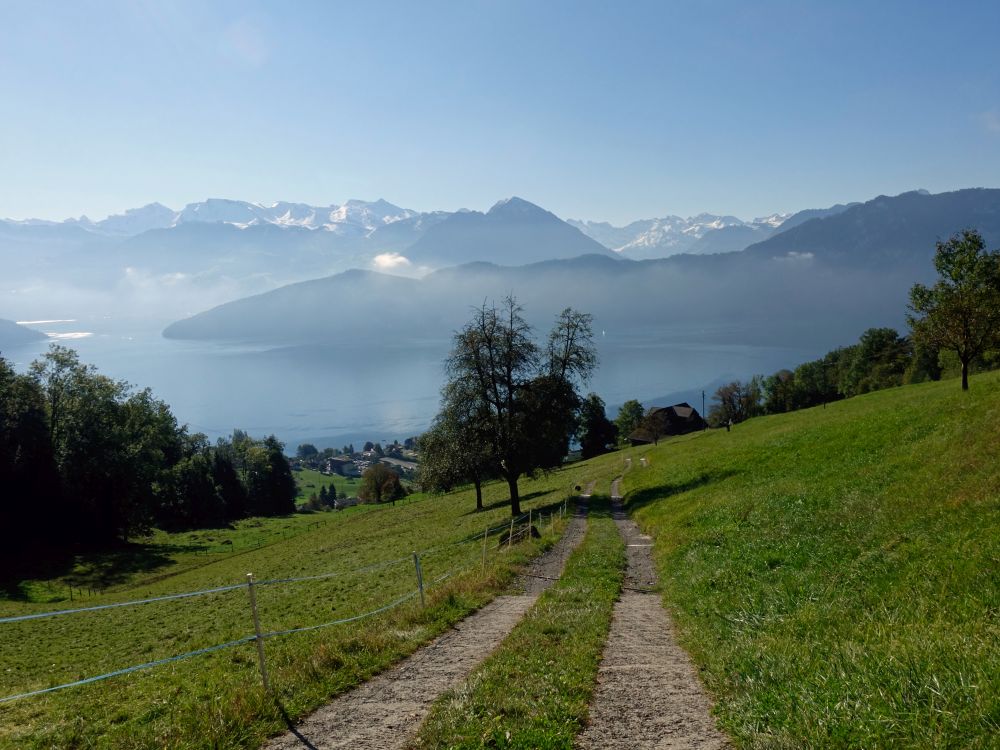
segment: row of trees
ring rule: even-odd
[[[485,305],[475,310],[472,320],[455,334],[452,351],[446,362],[447,381],[443,389],[441,408],[430,430],[417,441],[421,452],[420,480],[426,489],[447,490],[461,483],[475,484],[478,508],[482,509],[482,482],[490,478],[502,478],[508,485],[512,515],[520,514],[519,480],[522,476],[560,465],[579,426],[579,410],[583,402],[576,389],[588,380],[597,363],[589,315],[566,308],[559,316],[544,346],[539,346],[514,297],[508,297],[499,305]]]
[[[801,364],[793,370],[782,369],[769,376],[756,376],[747,381],[734,381],[720,386],[715,393],[708,417],[709,423],[717,427],[731,420],[736,423],[752,417],[803,409],[886,388],[938,379],[952,371],[957,375],[961,372],[961,364],[952,352],[928,347],[912,336],[904,336],[890,328],[873,328],[864,332],[856,345],[835,349],[818,359]],[[969,368],[991,368],[1000,363],[993,352],[985,351],[980,357],[970,360]]]
[[[9,553],[36,543],[102,545],[147,531],[154,524],[172,528],[207,526],[246,516],[279,514],[294,511],[295,486],[282,444],[272,437],[256,441],[240,431],[212,446],[202,434],[191,435],[176,420],[168,406],[149,392],[107,377],[79,361],[76,352],[56,345],[31,365],[26,374],[19,374],[0,356],[0,549]]]
[[[343,455],[349,456],[354,454],[354,444],[344,445],[342,449],[334,448],[330,447],[320,450],[314,445],[310,443],[304,443],[299,445],[296,451],[296,458],[304,462],[320,461]]]
[[[716,425],[742,421],[753,416],[791,411],[894,386],[939,379],[951,371],[961,375],[962,389],[967,391],[969,373],[977,368],[990,369],[1000,366],[1000,251],[987,252],[982,237],[974,230],[966,230],[937,245],[934,262],[939,279],[931,288],[918,283],[911,289],[908,319],[912,333],[907,337],[890,328],[873,328],[864,332],[857,344],[831,351],[821,358],[798,366],[795,370],[783,369],[767,377],[754,377],[748,382],[734,381],[717,389],[708,422]]]

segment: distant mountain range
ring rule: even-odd
[[[91,232],[113,236],[133,236],[149,230],[170,228],[187,223],[226,223],[242,228],[266,224],[322,230],[347,235],[368,234],[380,226],[416,217],[418,212],[400,208],[380,199],[374,202],[351,200],[342,205],[319,207],[300,203],[278,202],[267,206],[243,201],[213,198],[202,202],[192,203],[177,212],[157,202],[94,222],[85,216],[60,222],[32,219],[7,223],[31,226],[75,225]]]
[[[523,265],[472,263],[442,269],[418,279],[355,271],[283,287],[271,292],[225,304],[168,326],[164,335],[177,338],[248,340],[278,343],[336,340],[345,328],[356,335],[387,341],[447,335],[467,318],[470,306],[514,292],[540,324],[568,305],[592,312],[598,329],[615,331],[617,335],[666,326],[689,327],[693,337],[721,342],[787,345],[793,341],[820,341],[830,346],[853,341],[864,328],[879,325],[903,326],[907,293],[913,282],[931,280],[934,243],[969,225],[981,230],[991,247],[1000,244],[1000,190],[972,189],[937,195],[914,192],[821,212],[742,251],[708,255],[680,255],[636,262],[606,252]],[[339,325],[332,329],[323,314],[336,299]],[[508,207],[541,221],[536,208],[516,203]],[[477,224],[491,216],[478,214]]]
[[[932,196],[923,191],[745,221],[733,216],[703,214],[686,219],[675,216],[638,221],[619,228],[606,223],[566,221],[516,196],[499,202],[488,211],[418,212],[380,200],[319,207],[298,203],[257,204],[216,198],[174,210],[156,203],[96,222],[83,217],[65,222],[0,220],[0,256],[6,284],[0,291],[0,314],[22,318],[78,317],[83,307],[103,316],[129,309],[145,316],[169,320],[295,282],[331,276],[353,268],[415,276],[472,262],[521,267],[593,254],[611,261],[672,259],[676,263],[653,265],[673,269],[732,269],[748,263],[746,273],[770,273],[768,261],[781,257],[786,264],[814,259],[821,268],[857,269],[892,268],[911,275],[926,268],[935,242],[966,226],[978,227],[992,241],[1000,190],[972,189]],[[700,287],[712,295],[729,293],[709,278]],[[624,288],[621,304],[639,304]],[[562,274],[543,264],[538,274]],[[337,308],[353,294],[345,290]],[[509,284],[496,294],[517,289]],[[676,291],[686,300],[688,290]]]
[[[121,260],[130,261],[136,253],[147,260],[151,250],[161,257],[157,267],[169,267],[173,258],[197,256],[201,266],[220,257],[231,266],[230,251],[236,248],[243,260],[270,254],[315,270],[313,262],[321,258],[329,271],[360,264],[377,267],[376,256],[396,253],[395,267],[412,265],[424,269],[477,261],[517,264],[596,253],[636,259],[659,258],[682,253],[707,254],[740,250],[815,215],[835,212],[846,207],[804,211],[791,217],[779,214],[747,221],[728,215],[701,214],[687,219],[675,216],[637,221],[620,228],[604,222],[563,220],[526,200],[514,197],[499,202],[488,211],[422,212],[402,208],[381,199],[373,202],[350,200],[342,205],[316,206],[281,201],[270,205],[216,198],[190,204],[177,211],[157,202],[94,222],[85,216],[60,222],[44,220],[0,220],[0,253],[30,248],[45,250],[87,248],[120,250]]]

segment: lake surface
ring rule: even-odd
[[[303,441],[339,447],[348,442],[403,440],[426,429],[437,410],[449,340],[445,338],[397,346],[348,344],[287,347],[226,345],[163,339],[159,323],[130,324],[103,318],[36,322],[31,326],[49,334],[51,340],[3,352],[21,371],[52,342],[77,349],[82,360],[109,376],[152,389],[155,396],[167,402],[180,421],[214,439],[237,427],[258,436],[274,434],[292,449]],[[610,415],[627,399],[636,398],[646,405],[687,400],[699,410],[702,388],[709,398],[719,382],[772,372],[822,355],[828,348],[816,350],[710,342],[711,331],[700,342],[697,332],[663,330],[619,335],[596,331],[601,364],[588,388],[604,398]]]

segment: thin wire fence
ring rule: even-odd
[[[387,612],[418,596],[424,601],[424,591],[455,575],[469,572],[476,567],[476,563],[451,569],[433,579],[425,586],[422,575],[421,560],[451,551],[456,547],[482,541],[484,570],[487,553],[487,538],[510,530],[508,539],[501,538],[500,548],[513,542],[515,527],[527,520],[530,526],[533,517],[530,512],[498,526],[486,528],[483,533],[414,553],[410,556],[392,559],[345,571],[336,571],[306,576],[269,579],[255,582],[250,574],[246,583],[236,584],[123,602],[0,618],[0,624],[20,622],[184,599],[248,588],[255,629],[255,634],[175,655],[54,686],[25,692],[0,698],[0,704],[92,683],[258,641],[261,674],[264,678],[265,688],[269,689],[262,645],[265,640],[355,622]],[[317,624],[261,633],[253,588],[315,581],[364,573],[387,568],[410,561],[414,562],[417,581],[417,587],[381,606],[363,613]],[[560,515],[566,513],[564,502]]]

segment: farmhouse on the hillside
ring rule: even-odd
[[[661,437],[684,434],[707,428],[707,424],[697,410],[685,402],[665,407],[653,407],[648,410],[641,425],[627,437],[632,446],[650,444],[654,443]]]
[[[326,460],[326,469],[327,473],[335,473],[347,477],[356,477],[362,474],[353,460],[345,457],[333,457]]]

